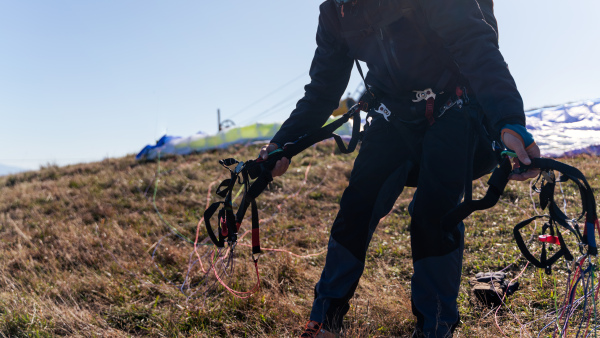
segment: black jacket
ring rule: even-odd
[[[494,17],[492,0],[358,0],[356,5],[346,4],[343,8],[328,0],[321,4],[319,22],[316,39],[317,47],[310,70],[311,82],[305,86],[305,95],[271,141],[284,144],[322,126],[336,107],[347,86],[355,58],[365,62],[369,69],[366,79],[367,83],[377,88],[385,99],[409,95],[413,90],[420,90],[446,84],[445,91],[459,84],[466,85],[477,98],[496,134],[507,123],[525,125],[523,102],[512,77],[498,47],[497,23]],[[394,105],[388,101],[386,105],[394,112]],[[451,74],[449,81],[440,81],[443,77],[448,78],[447,73]]]

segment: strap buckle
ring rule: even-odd
[[[244,168],[245,163],[242,161],[240,161],[236,167],[234,171],[234,175],[235,173],[236,175],[240,173]]]
[[[385,120],[389,122],[389,117],[391,116],[391,112],[382,102],[378,108],[373,111],[384,116]]]
[[[438,118],[442,116],[446,111],[455,106],[457,106],[459,109],[462,108],[463,104],[463,100],[461,98],[457,98],[455,99],[450,99],[450,100],[446,102],[446,104],[439,109],[439,111]]]
[[[540,242],[544,242],[547,243],[560,245],[560,239],[556,236],[545,234],[543,235],[539,235],[538,238]]]
[[[468,105],[470,100],[467,94],[467,90],[465,87],[461,87],[457,86],[455,90],[455,94],[451,96],[451,97],[439,110],[438,117],[441,117],[446,111],[455,106],[462,110],[463,105]]]
[[[427,89],[420,91],[417,90],[413,90],[414,94],[415,92],[416,100],[412,100],[412,102],[419,102],[423,100],[427,100],[430,98],[436,99],[436,95],[434,92],[431,88],[427,88]]]
[[[542,170],[541,173],[544,179],[549,183],[554,183],[555,181],[555,175],[553,170],[545,171],[547,170]]]

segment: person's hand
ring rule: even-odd
[[[523,164],[527,165],[531,164],[531,158],[540,158],[540,149],[535,142],[525,149],[523,142],[517,137],[509,133],[504,133],[502,137],[504,145],[508,148],[512,150],[516,153],[517,157]],[[532,178],[536,177],[539,173],[539,169],[535,169],[531,168],[525,172],[518,174],[515,173],[510,175],[509,178],[511,180],[523,181]],[[517,168],[519,165],[517,159],[514,159],[513,168]]]
[[[284,157],[277,161],[275,166],[271,172],[273,178],[274,177],[281,176],[286,172],[288,168],[290,163],[288,158]],[[278,145],[274,143],[270,143],[262,147],[258,156],[264,160],[268,159],[268,154],[278,149]]]

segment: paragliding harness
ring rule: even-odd
[[[376,97],[368,87],[357,104],[352,107],[341,117],[317,130],[303,136],[294,142],[286,143],[283,147],[269,153],[266,160],[259,158],[244,162],[231,158],[220,160],[219,163],[230,171],[230,177],[221,182],[216,191],[217,195],[225,199],[212,204],[204,213],[204,218],[206,229],[211,240],[218,247],[223,247],[226,241],[230,247],[234,247],[237,241],[237,234],[248,208],[251,207],[252,217],[252,251],[253,255],[261,252],[259,234],[259,220],[256,199],[266,188],[273,179],[271,173],[277,161],[285,157],[289,159],[315,144],[326,139],[333,137],[342,153],[350,153],[354,151],[359,141],[362,137],[360,111],[367,111],[376,104]],[[353,127],[352,136],[347,147],[341,137],[334,132],[351,118],[353,119]],[[234,214],[234,188],[236,183],[242,185],[243,195],[241,203],[238,209]],[[220,207],[218,214],[217,233],[213,230],[210,220]],[[253,178],[254,182],[249,184]]]
[[[549,158],[534,158],[528,167],[521,163],[518,170],[523,172],[530,168],[541,169],[534,187],[539,194],[539,202],[542,210],[547,210],[548,214],[534,216],[517,224],[513,230],[515,240],[524,257],[536,267],[544,269],[547,274],[551,274],[551,267],[560,257],[564,257],[567,261],[573,261],[573,255],[568,248],[559,227],[566,229],[576,237],[581,255],[597,256],[597,249],[595,237],[596,230],[600,231],[600,227],[595,206],[594,194],[585,177],[577,168],[571,166]],[[492,207],[497,203],[507,184],[512,170],[510,157],[515,155],[508,152],[503,152],[503,158],[500,164],[493,172],[488,182],[489,187],[484,197],[479,200],[469,199],[458,205],[443,217],[442,224],[445,234],[444,245],[451,249],[458,245],[460,239],[457,224],[470,215],[474,211],[487,209]],[[577,219],[569,219],[556,203],[554,197],[556,183],[566,182],[572,180],[577,186],[580,194],[582,205],[581,213]],[[541,256],[539,260],[530,252],[520,232],[521,229],[536,219],[547,219],[538,238],[542,245]],[[559,245],[560,249],[552,257],[547,257],[546,243]],[[585,216],[585,221],[582,230],[579,223]],[[558,171],[561,175],[556,179],[554,171]],[[539,190],[536,185],[541,179]],[[548,229],[550,234],[545,234]]]

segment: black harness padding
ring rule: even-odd
[[[539,196],[542,210],[548,210],[548,214],[535,216],[517,224],[513,231],[519,249],[530,262],[537,267],[545,269],[546,273],[550,273],[552,264],[564,256],[566,260],[573,260],[573,256],[568,249],[560,231],[558,225],[568,230],[575,235],[579,243],[587,246],[587,252],[580,246],[581,254],[597,255],[597,248],[595,236],[595,227],[598,223],[594,194],[585,177],[577,168],[571,166],[549,158],[534,158],[529,166],[521,164],[521,169],[536,168],[541,170],[540,177],[544,174]],[[488,182],[489,188],[482,200],[466,200],[455,207],[442,218],[442,227],[446,233],[444,246],[455,247],[460,240],[456,225],[475,211],[491,208],[497,203],[507,184],[512,170],[510,159],[506,156],[492,174]],[[520,233],[521,229],[535,220],[544,217],[549,219],[542,229],[543,236],[548,228],[552,236],[557,236],[561,249],[551,257],[547,258],[545,241],[542,247],[541,260],[536,259],[528,249]],[[554,201],[554,191],[556,182],[565,182],[569,180],[573,181],[578,187],[582,203],[582,211],[577,219],[570,219]],[[585,223],[584,232],[582,235],[578,223],[585,215]],[[556,180],[550,172],[556,170],[562,175]]]

